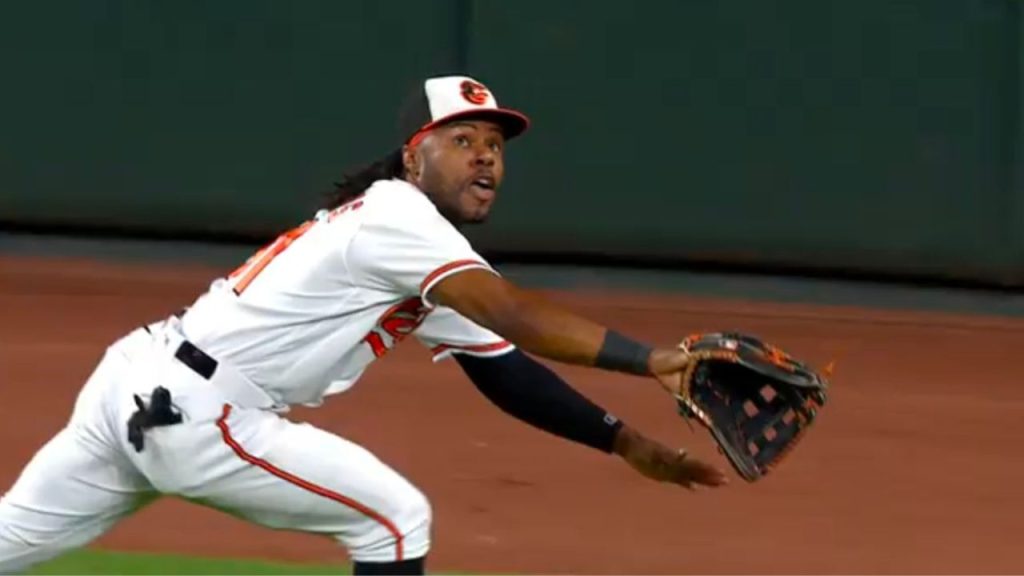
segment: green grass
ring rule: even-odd
[[[116,574],[120,575],[137,574],[157,575],[182,574],[194,575],[229,574],[247,575],[266,574],[318,575],[323,574],[349,574],[349,566],[341,563],[334,565],[300,564],[277,563],[238,559],[208,558],[159,554],[129,553],[85,549],[72,552],[36,567],[28,574]]]

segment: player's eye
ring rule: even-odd
[[[492,152],[496,153],[500,153],[502,149],[502,145],[498,142],[494,141],[489,144],[489,148]]]
[[[469,146],[470,142],[467,136],[459,134],[455,136],[453,140],[457,146],[465,148]]]

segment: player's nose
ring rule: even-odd
[[[473,160],[473,165],[493,166],[495,162],[495,154],[489,147],[483,146],[475,149]]]

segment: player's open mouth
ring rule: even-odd
[[[496,193],[495,190],[495,181],[492,177],[487,176],[474,179],[470,186],[474,196],[479,202],[489,202],[493,200]]]
[[[474,186],[487,190],[494,190],[495,186],[495,181],[493,177],[486,177],[480,177],[474,180],[473,183]]]

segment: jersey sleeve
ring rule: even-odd
[[[458,353],[481,357],[499,356],[514,350],[515,346],[493,332],[477,324],[450,308],[438,305],[426,318],[414,333],[419,341],[432,351],[434,363],[449,357],[454,353]]]
[[[393,292],[403,296],[419,295],[428,308],[434,306],[426,297],[432,287],[448,276],[471,268],[481,268],[494,272],[491,267],[471,246],[464,236],[439,214],[427,200],[413,197],[406,205],[387,213],[380,212],[367,219],[353,237],[346,252],[346,264],[360,281],[375,289]]]

